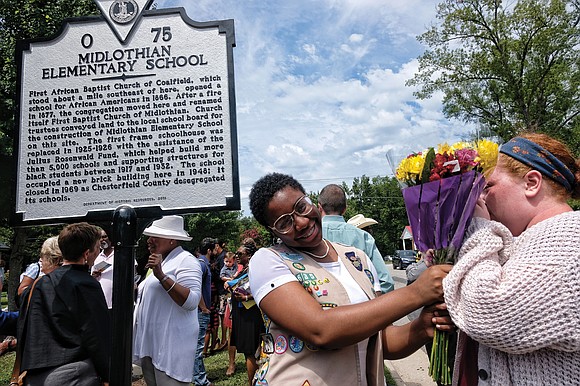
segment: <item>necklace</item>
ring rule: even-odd
[[[307,251],[301,251],[308,255],[314,258],[319,259],[324,259],[328,254],[330,250],[330,246],[328,242],[324,239],[323,238],[323,242],[326,244],[326,252],[322,255],[317,255]]]

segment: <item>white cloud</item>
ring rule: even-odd
[[[304,51],[311,56],[315,56],[316,54],[316,46],[312,44],[304,44],[303,47]]]
[[[446,120],[441,111],[441,94],[427,100],[415,100],[412,88],[404,85],[418,69],[417,57],[423,50],[414,38],[435,20],[435,3],[418,0],[340,0],[277,2],[255,1],[251,2],[200,0],[194,2],[183,0],[159,1],[159,7],[183,6],[193,20],[202,21],[233,18],[235,22],[236,44],[234,51],[240,174],[242,204],[247,215],[247,197],[251,184],[264,174],[274,171],[292,174],[303,183],[307,190],[318,191],[328,183],[351,182],[352,177],[390,174],[385,155],[388,150],[397,158],[443,141],[453,141],[471,129]]]
[[[351,34],[349,38],[349,41],[355,43],[361,42],[363,40],[364,36],[365,35],[359,34]]]

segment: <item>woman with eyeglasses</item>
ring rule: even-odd
[[[361,250],[322,239],[321,216],[306,194],[302,185],[291,176],[273,173],[263,177],[254,184],[250,196],[250,208],[257,221],[269,229],[282,242],[275,246],[258,250],[250,262],[249,275],[253,296],[265,315],[267,332],[262,340],[268,357],[256,372],[255,385],[385,385],[383,359],[397,359],[410,355],[432,338],[435,326],[442,330],[454,330],[443,304],[442,281],[451,266],[432,266],[411,285],[377,297],[380,287],[374,268],[370,260]],[[421,317],[400,327],[391,324],[414,310],[430,305],[421,312]]]
[[[257,250],[256,242],[250,238],[246,238],[238,249],[235,254],[238,265],[242,266],[241,270],[233,281],[227,282],[230,286],[232,294],[232,308],[231,312],[232,320],[232,330],[230,338],[229,358],[230,360],[227,374],[232,375],[235,370],[235,352],[243,353],[245,357],[248,381],[250,385],[258,366],[255,357],[256,352],[260,345],[260,335],[265,332],[265,328],[260,310],[257,306],[247,283],[248,266],[251,258]]]

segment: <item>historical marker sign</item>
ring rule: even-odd
[[[20,134],[15,147],[18,153],[16,199],[16,222],[44,222],[48,219],[66,219],[86,216],[89,211],[108,211],[125,204],[137,207],[159,206],[167,213],[183,213],[215,209],[240,209],[232,49],[235,44],[233,20],[198,23],[189,19],[183,9],[140,11],[136,1],[110,1],[108,17],[75,19],[67,22],[56,38],[20,43],[18,49],[20,114],[18,120]],[[112,28],[113,23],[129,19],[130,12],[139,12],[139,17],[132,17],[128,26]]]

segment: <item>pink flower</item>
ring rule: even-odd
[[[467,171],[473,169],[473,167],[477,166],[477,162],[474,160],[477,156],[477,151],[473,149],[462,149],[455,151],[455,157],[459,162],[462,173]]]

